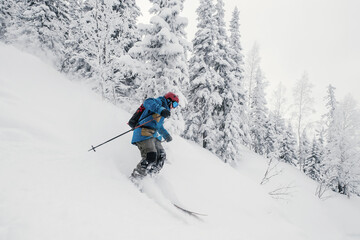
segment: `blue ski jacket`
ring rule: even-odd
[[[155,137],[161,141],[162,137],[166,139],[169,135],[168,131],[163,127],[164,121],[164,117],[161,117],[160,114],[164,109],[170,110],[166,98],[162,96],[157,98],[149,98],[144,101],[143,105],[145,109],[142,114],[140,118],[140,122],[138,124],[140,125],[148,121],[150,121],[143,126],[135,129],[133,132],[132,143],[133,144]]]

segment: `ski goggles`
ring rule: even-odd
[[[173,103],[172,101],[172,107],[175,108],[179,105],[178,102],[174,101]]]

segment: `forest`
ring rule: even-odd
[[[273,94],[267,94],[267,81],[261,67],[259,48],[256,44],[246,55],[241,44],[240,19],[239,8],[234,8],[230,23],[225,23],[224,0],[201,0],[197,10],[196,32],[195,37],[189,41],[186,36],[187,18],[182,16],[184,0],[152,0],[150,23],[139,23],[137,19],[142,14],[135,0],[65,0],[61,1],[41,0],[9,0],[0,2],[0,41],[17,47],[34,54],[49,62],[59,71],[74,80],[87,84],[106,101],[132,112],[147,98],[160,96],[169,91],[177,93],[180,98],[180,108],[167,123],[170,131],[194,142],[215,154],[226,163],[236,165],[241,159],[240,148],[244,146],[269,159],[269,165],[279,161],[287,163],[319,183],[316,194],[320,199],[327,189],[349,196],[360,194],[360,111],[353,97],[349,95],[340,101],[336,94],[336,86],[329,85],[324,91],[327,112],[314,121],[308,117],[314,113],[313,105],[312,84],[306,72],[298,79],[293,89],[293,101],[289,110],[285,102],[285,87],[280,83]],[[267,95],[272,95],[272,107],[268,102]]]

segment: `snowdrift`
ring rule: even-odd
[[[164,144],[168,157],[168,161],[157,179],[145,179],[146,190],[143,194],[127,179],[140,158],[137,148],[130,144],[131,133],[100,147],[96,153],[87,151],[89,148],[129,129],[126,124],[130,114],[104,101],[82,84],[70,81],[52,68],[38,59],[9,46],[0,45],[0,239],[13,240],[42,239],[46,240],[139,239],[290,239],[360,239],[360,202],[357,198],[349,199],[336,195],[324,202],[314,196],[316,184],[291,167],[283,164],[277,167],[284,171],[264,186],[259,184],[266,169],[267,161],[244,148],[241,161],[236,168],[225,164],[212,154],[193,143],[176,136],[172,142]],[[192,210],[207,214],[198,220],[172,207],[171,202],[177,202]],[[291,189],[282,200],[275,200],[267,193],[281,186],[291,184]]]

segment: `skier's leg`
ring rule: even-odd
[[[154,173],[158,173],[162,168],[166,159],[166,154],[164,149],[162,145],[160,140],[156,139],[155,140],[155,146],[157,151],[157,155],[156,164],[153,165],[153,171]]]
[[[144,141],[139,142],[136,144],[138,147],[140,151],[142,159],[135,169],[134,170],[132,174],[132,177],[137,178],[142,178],[147,175],[150,165],[156,161],[157,157],[157,151],[155,145],[155,138],[151,138]]]

